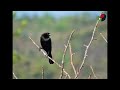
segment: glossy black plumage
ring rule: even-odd
[[[52,58],[51,49],[52,51],[52,44],[51,46],[52,43],[51,42],[50,33],[43,33],[40,38],[40,42],[43,49],[47,52],[48,56]],[[49,63],[51,64],[55,63],[53,61],[49,59]]]

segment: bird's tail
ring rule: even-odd
[[[50,59],[49,58],[49,63],[51,64],[55,63]],[[51,53],[48,53],[48,56],[52,58],[52,57]]]

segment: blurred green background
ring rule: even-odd
[[[58,79],[61,73],[61,68],[60,68],[55,64],[52,65],[48,63],[48,59],[41,53],[31,41],[28,37],[29,33],[33,34],[31,36],[34,41],[39,45],[40,45],[40,40],[39,40],[42,33],[46,32],[50,32],[51,33],[52,45],[52,55],[54,60],[60,64],[61,64],[62,57],[64,49],[64,44],[66,44],[69,36],[73,29],[75,29],[76,30],[70,42],[71,44],[72,50],[75,54],[73,57],[73,62],[75,66],[76,70],[77,70],[80,65],[82,61],[84,56],[85,48],[84,44],[88,44],[91,38],[93,30],[99,15],[102,12],[97,10],[98,14],[96,14],[93,12],[91,13],[88,11],[83,12],[76,14],[73,13],[72,15],[68,14],[64,15],[66,13],[62,12],[63,16],[56,18],[55,15],[50,14],[50,13],[45,11],[45,12],[42,16],[36,15],[34,14],[32,18],[25,14],[20,18],[18,18],[17,13],[19,12],[13,11],[13,70],[16,75],[19,79],[41,79],[42,77],[42,67],[44,67],[44,77],[47,79]],[[104,22],[99,22],[99,24],[95,33],[95,38],[98,40],[94,40],[88,51],[88,57],[86,58],[85,65],[83,68],[79,77],[79,79],[87,79],[91,72],[89,65],[92,65],[96,75],[99,79],[107,79],[107,44],[103,39],[100,34],[101,32],[107,39],[107,18]],[[65,62],[64,67],[73,79],[74,77],[74,73],[70,63],[70,57],[69,50],[68,48],[65,58]],[[60,11],[56,11],[57,14]],[[93,76],[92,74],[92,78],[94,78]]]

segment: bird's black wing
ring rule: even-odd
[[[42,47],[47,53],[51,52],[52,48],[51,41],[51,39],[50,39],[46,41],[41,37],[40,42]]]

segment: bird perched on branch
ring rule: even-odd
[[[44,49],[45,50],[48,56],[52,58],[52,53],[51,55],[52,47],[50,35],[50,33],[46,32],[48,33],[43,33],[40,38],[40,42],[43,50]],[[51,64],[55,63],[50,59],[49,58],[49,63]]]

